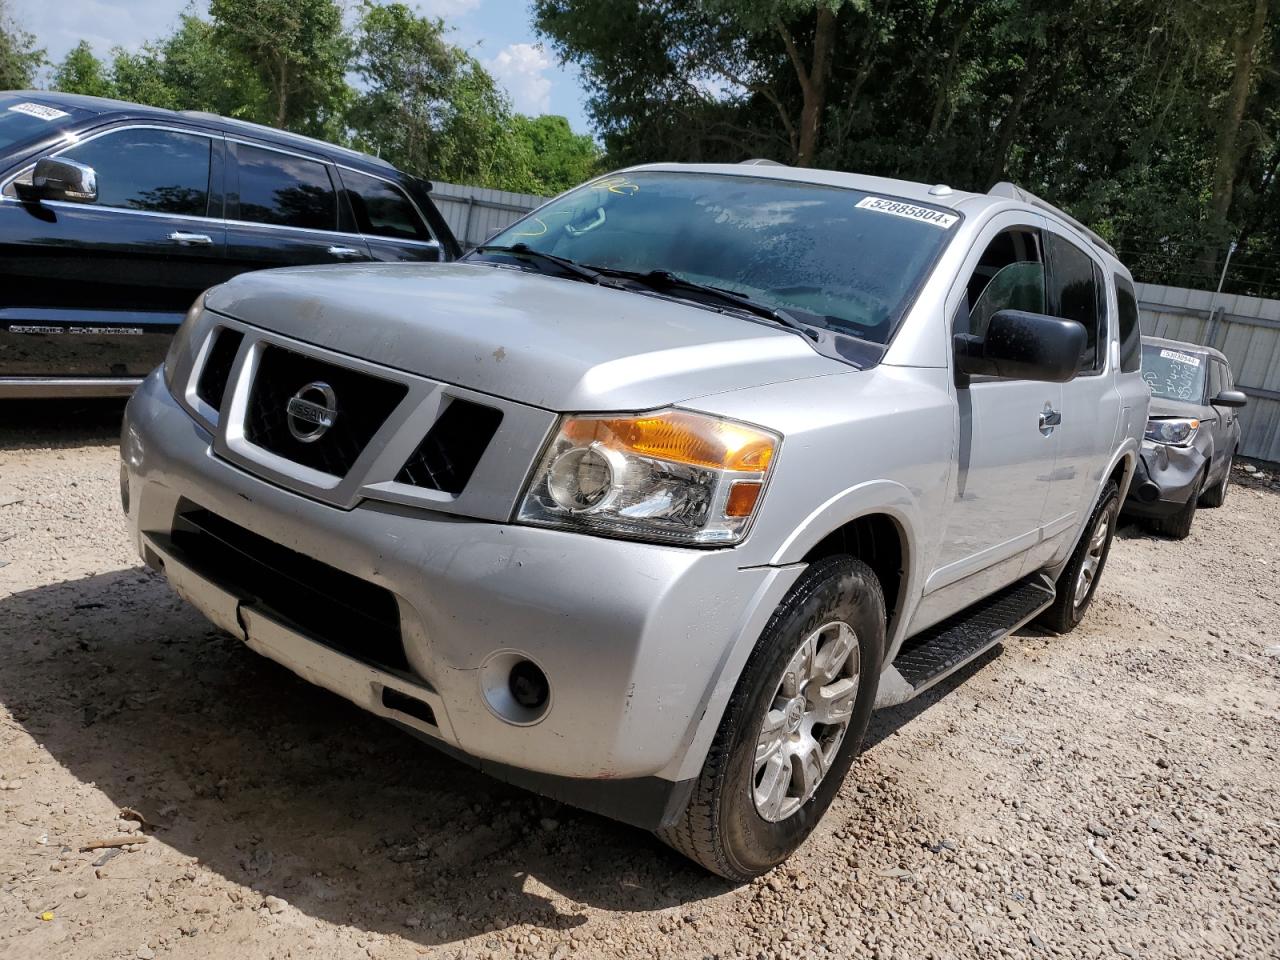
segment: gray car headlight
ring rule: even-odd
[[[517,515],[521,522],[637,539],[698,545],[728,545],[741,541],[757,511],[781,437],[771,431],[738,422],[681,410],[669,410],[636,416],[618,415],[564,417],[541,459]]]
[[[1146,439],[1153,442],[1177,446],[1188,446],[1193,441],[1199,426],[1199,420],[1182,418],[1152,418],[1148,422],[1145,434]]]

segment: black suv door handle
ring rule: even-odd
[[[327,247],[327,251],[330,255],[341,258],[349,258],[362,257],[362,252],[352,247],[335,245]]]
[[[212,245],[213,241],[209,235],[179,231],[174,231],[168,235],[168,239],[180,245],[187,246],[208,246]]]

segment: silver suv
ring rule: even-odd
[[[857,754],[872,710],[908,701],[1033,619],[1058,632],[1078,623],[1096,590],[1148,417],[1131,280],[1108,246],[1065,214],[1008,184],[982,196],[937,186],[778,166],[662,165],[624,170],[557,197],[457,263],[296,268],[241,276],[208,292],[191,310],[166,361],[132,397],[123,433],[121,493],[143,557],[209,618],[259,652],[497,777],[648,829],[712,871],[742,881],[781,863],[816,826]]]

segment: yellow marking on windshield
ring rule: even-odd
[[[600,190],[606,190],[611,193],[628,196],[633,195],[640,191],[640,185],[635,183],[624,176],[610,176],[597,181],[591,185],[591,189]]]

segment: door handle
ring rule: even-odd
[[[355,248],[344,246],[335,246],[327,247],[327,251],[330,255],[341,258],[351,258],[363,256],[362,252]]]
[[[1046,408],[1039,416],[1039,428],[1041,433],[1047,437],[1052,433],[1054,428],[1061,424],[1062,418],[1060,412],[1046,406]]]
[[[212,238],[208,235],[181,231],[174,231],[167,236],[169,240],[183,246],[211,246],[213,242]]]

